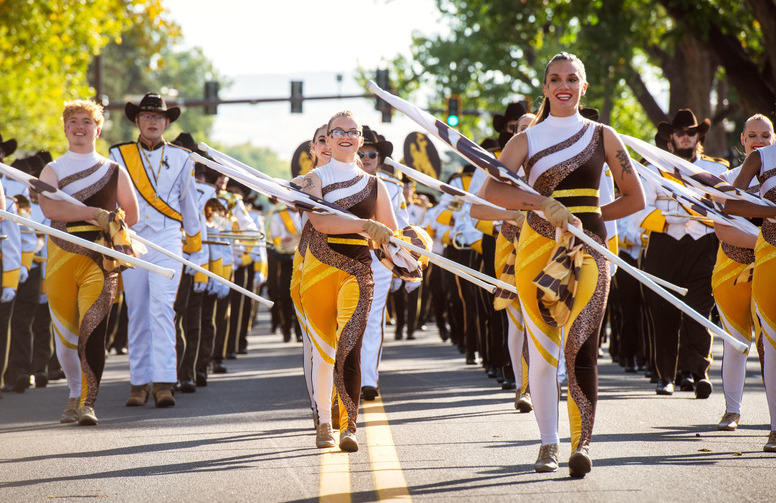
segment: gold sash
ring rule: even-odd
[[[129,174],[135,186],[142,197],[153,207],[159,212],[172,219],[182,222],[182,216],[165,202],[156,192],[154,186],[149,178],[139,152],[140,147],[136,144],[126,144],[119,147],[122,156]]]

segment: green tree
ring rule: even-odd
[[[451,32],[443,36],[415,38],[410,59],[397,58],[394,62],[401,79],[396,87],[402,92],[410,91],[420,82],[432,83],[438,97],[452,92],[463,94],[470,105],[499,112],[507,102],[523,95],[539,97],[543,66],[553,53],[561,49],[578,54],[585,63],[591,85],[586,104],[600,109],[602,121],[610,123],[622,132],[648,139],[653,135],[655,124],[680,108],[690,107],[701,117],[712,117],[715,127],[707,140],[707,148],[724,151],[724,130],[719,125],[724,118],[734,118],[738,123],[753,112],[771,113],[776,89],[776,55],[764,51],[768,43],[776,42],[776,4],[771,0],[750,0],[743,2],[728,0],[662,0],[657,4],[643,0],[522,0],[518,3],[495,0],[436,0],[439,10],[450,25]],[[650,66],[657,68],[657,75],[667,80],[670,88],[669,110],[663,110],[646,86],[643,71]]]
[[[56,155],[63,153],[65,147],[61,119],[62,105],[67,100],[93,96],[94,90],[89,87],[87,76],[88,67],[92,57],[111,41],[120,39],[121,34],[135,26],[142,25],[147,32],[167,34],[176,32],[177,27],[162,17],[161,0],[95,0],[76,2],[12,0],[0,0],[0,89],[0,118],[3,137],[16,137],[21,152],[47,149]]]

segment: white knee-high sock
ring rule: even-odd
[[[61,341],[58,335],[55,335],[56,349],[57,357],[65,374],[70,392],[68,397],[72,398],[79,398],[81,394],[81,365],[77,350],[66,347]]]

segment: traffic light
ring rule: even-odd
[[[455,94],[448,97],[447,100],[447,117],[446,121],[449,126],[454,127],[458,126],[460,124],[461,108],[461,100],[460,95]]]
[[[290,98],[291,108],[290,112],[293,114],[298,114],[303,113],[303,81],[291,81],[291,96]]]
[[[220,86],[218,81],[206,81],[204,84],[204,99],[207,101],[218,101],[219,97],[218,95]],[[217,114],[217,103],[213,104],[209,104],[204,106],[204,115],[213,115]]]
[[[378,97],[376,98],[375,109],[381,112],[381,122],[386,123],[390,123],[392,118],[393,109],[390,104]],[[376,72],[376,84],[382,89],[391,92],[392,88],[390,83],[390,79],[388,70],[382,69],[378,69]]]

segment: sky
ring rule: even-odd
[[[164,0],[167,16],[181,26],[185,47],[200,47],[219,73],[232,82],[231,86],[220,91],[220,98],[289,97],[291,80],[302,80],[304,96],[320,96],[336,94],[357,94],[363,92],[352,77],[359,66],[366,69],[387,68],[387,62],[399,54],[409,55],[413,32],[429,36],[443,32],[443,24],[434,0],[352,0],[348,2],[327,2],[306,0],[266,1],[212,0]],[[281,158],[289,160],[298,145],[311,137],[315,129],[337,111],[349,109],[364,123],[386,136],[399,152],[407,134],[419,130],[415,123],[395,111],[391,124],[381,124],[379,112],[374,110],[374,99],[304,101],[303,114],[290,114],[290,103],[220,106],[214,124],[211,140],[227,144],[249,143],[272,148]],[[342,82],[337,81],[337,74],[342,74]]]

